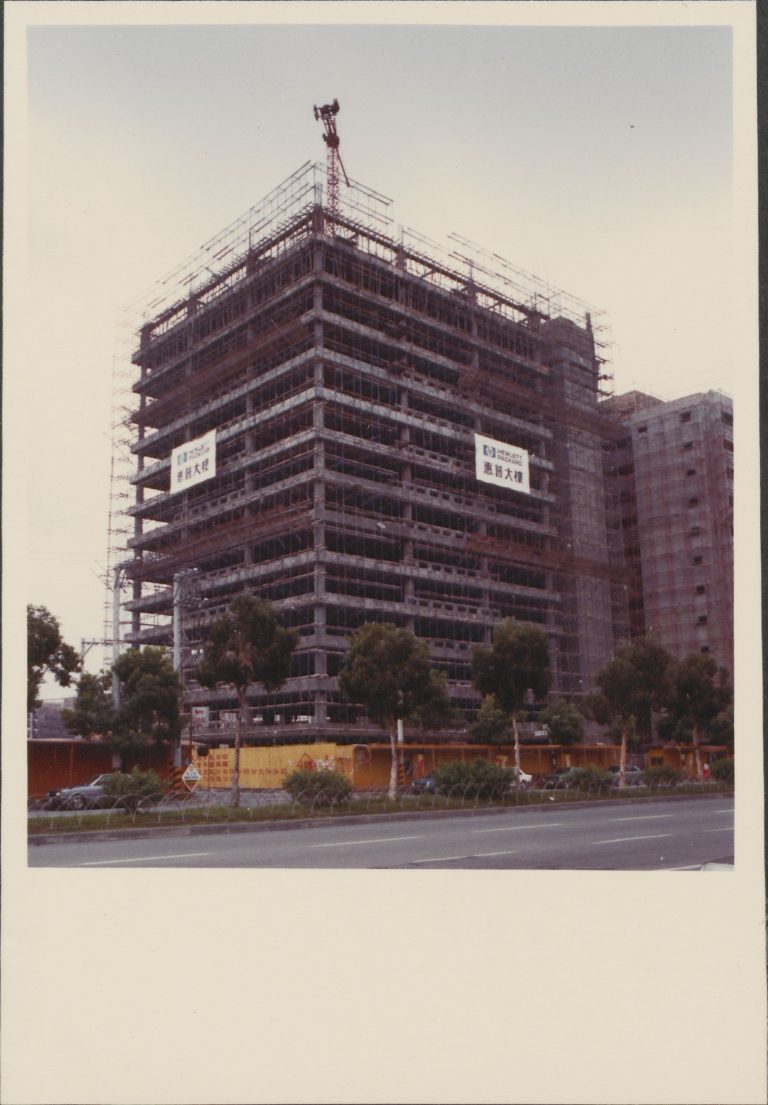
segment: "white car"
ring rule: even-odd
[[[527,787],[531,785],[533,781],[533,776],[530,774],[520,769],[519,774],[520,787]],[[512,789],[515,789],[515,779],[513,778],[511,785]],[[512,767],[513,776],[516,770]]]

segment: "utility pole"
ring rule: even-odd
[[[111,638],[90,639],[82,638],[80,653],[81,667],[83,666],[85,657],[93,646],[102,646],[107,647],[113,645],[113,639]]]
[[[120,699],[120,688],[119,679],[114,670],[114,666],[119,658],[120,652],[120,592],[122,579],[125,569],[125,565],[119,564],[114,567],[113,586],[113,614],[112,653],[113,666],[112,679],[112,686],[113,706],[117,709]]]
[[[175,573],[173,577],[173,667],[181,675],[183,663],[182,634],[182,610],[187,603],[186,594],[186,583],[190,578],[198,573],[198,568],[185,568]]]

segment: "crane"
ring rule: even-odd
[[[345,183],[349,188],[349,181],[340,156],[339,149],[340,141],[337,131],[335,118],[339,110],[339,101],[335,98],[332,103],[324,105],[320,107],[314,106],[314,114],[315,120],[323,121],[324,129],[323,139],[327,147],[327,206],[330,217],[330,235],[335,235],[336,222],[339,212],[339,167],[343,175]]]

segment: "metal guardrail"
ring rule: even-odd
[[[514,785],[480,786],[476,783],[438,788],[434,791],[415,791],[410,786],[398,788],[394,799],[388,798],[388,787],[375,787],[340,795],[336,791],[310,789],[293,796],[283,790],[241,790],[237,807],[231,807],[231,791],[227,789],[185,793],[165,792],[144,796],[97,797],[76,808],[53,808],[54,799],[47,795],[31,796],[28,801],[28,820],[37,831],[69,831],[73,828],[104,828],[140,825],[159,827],[185,823],[192,819],[205,822],[288,820],[305,817],[384,812],[422,811],[543,805],[550,801],[575,801],[588,799],[657,796],[668,794],[690,795],[730,791],[725,784],[714,781],[683,780],[650,786],[634,785],[621,788],[596,780],[577,786],[561,781],[552,784],[526,785],[516,791]]]

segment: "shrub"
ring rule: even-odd
[[[734,784],[734,760],[731,756],[713,761],[710,769],[711,777],[718,781],[723,782],[732,787]]]
[[[470,762],[450,761],[439,765],[434,772],[435,780],[438,792],[445,794],[455,789],[461,791],[468,797],[477,797],[486,798],[508,790],[514,779],[514,773],[511,769],[502,767],[487,760],[479,758]]]
[[[572,768],[564,778],[564,783],[573,789],[597,792],[603,792],[609,789],[614,777],[612,773],[594,764],[588,764],[583,766]]]
[[[682,773],[670,764],[662,763],[650,767],[645,770],[644,775],[645,781],[649,787],[673,786],[682,781]]]
[[[163,785],[159,776],[152,770],[142,771],[135,766],[130,773],[114,772],[103,781],[104,800],[99,805],[108,805],[111,799],[116,807],[126,810],[135,810],[141,806],[146,799],[159,800],[163,794]]]
[[[162,783],[157,773],[151,770],[141,771],[138,767],[134,767],[130,773],[114,772],[104,780],[104,794],[111,797],[129,796],[139,798],[160,795],[163,789]]]
[[[289,774],[283,782],[283,787],[294,800],[307,804],[322,805],[332,805],[348,799],[352,792],[352,782],[344,775],[335,771],[323,769],[324,770],[296,770]]]

